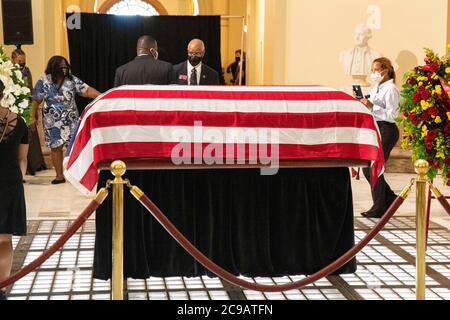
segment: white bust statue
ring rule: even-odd
[[[368,46],[368,41],[372,36],[372,32],[370,28],[368,28],[366,24],[360,24],[355,28],[354,35],[354,47],[350,49],[342,51],[339,58],[341,64],[344,70],[345,74],[351,76],[353,84],[368,85],[366,81],[367,76],[370,74],[372,62],[383,55]]]

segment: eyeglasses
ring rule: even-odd
[[[202,57],[203,55],[203,53],[201,52],[188,52],[188,55],[191,56]]]

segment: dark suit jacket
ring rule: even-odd
[[[200,77],[200,85],[219,85],[219,76],[218,72],[206,65],[207,64],[202,63],[202,69]],[[175,74],[176,77],[175,84],[182,85],[188,85],[188,77],[189,77],[187,69],[187,61],[181,63],[174,66]]]
[[[133,60],[126,64],[121,66],[116,70],[114,87],[117,87],[123,85],[142,85],[146,84],[163,85],[173,84],[175,76],[172,64],[160,60],[156,60],[151,56],[138,56]]]

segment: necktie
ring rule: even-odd
[[[190,81],[190,85],[198,85],[197,78],[197,73],[196,68],[193,68],[191,72]]]

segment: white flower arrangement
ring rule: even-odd
[[[4,85],[3,95],[0,101],[0,107],[7,108],[13,112],[21,115],[27,124],[30,124],[31,120],[31,93],[28,84],[28,79],[22,77],[22,73],[19,66],[12,63],[10,59],[5,53],[4,48],[0,45],[0,79]]]

